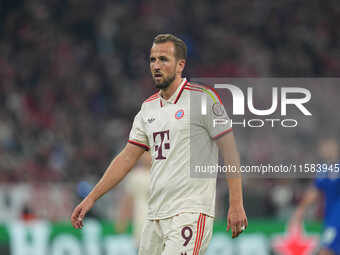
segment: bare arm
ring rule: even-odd
[[[74,210],[72,214],[71,219],[72,225],[76,228],[81,228],[83,225],[83,219],[85,215],[93,206],[96,200],[97,200],[106,193],[118,184],[122,180],[135,164],[139,157],[144,153],[144,149],[132,144],[128,143],[125,147],[112,161],[102,177],[89,194]]]
[[[243,231],[242,227],[246,228],[248,224],[246,215],[243,207],[242,184],[242,179],[239,172],[233,175],[227,179],[229,191],[229,200],[228,221],[227,232],[231,227],[232,231],[232,238],[236,237]],[[238,172],[240,168],[240,161],[239,154],[237,150],[233,134],[234,133],[230,132],[217,140],[217,143],[221,151],[226,165],[234,166]]]

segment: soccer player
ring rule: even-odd
[[[320,142],[319,149],[319,153],[322,159],[329,165],[328,168],[327,176],[321,176],[316,179],[311,187],[307,191],[297,208],[292,218],[292,222],[296,222],[297,224],[301,224],[306,210],[320,198],[323,196],[325,201],[324,216],[324,229],[321,240],[321,247],[319,255],[340,255],[340,221],[339,217],[340,213],[340,179],[339,170],[340,164],[334,164],[338,158],[338,145],[334,139],[325,139]]]
[[[239,168],[239,157],[230,125],[213,125],[213,119],[221,117],[227,117],[219,97],[214,91],[208,88],[192,84],[182,77],[182,73],[185,66],[187,49],[185,44],[182,40],[171,34],[160,34],[154,38],[153,44],[150,52],[150,67],[155,87],[161,90],[144,101],[139,112],[134,120],[128,143],[122,151],[113,160],[100,180],[91,192],[74,210],[71,217],[71,222],[75,228],[82,228],[85,214],[91,209],[95,201],[119,183],[126,175],[145,150],[150,150],[152,157],[152,166],[150,172],[150,193],[147,216],[143,228],[139,251],[140,255],[204,254],[212,235],[215,205],[216,178],[191,178],[190,165],[193,156],[198,163],[213,165],[217,164],[219,147],[226,164]],[[227,220],[227,231],[232,230],[232,238],[237,237],[247,226],[247,219],[243,206],[241,176],[227,178],[229,190],[229,206]],[[201,97],[206,95],[206,114],[200,114],[194,109],[190,109],[190,100]],[[191,149],[198,151],[198,155],[191,155]]]

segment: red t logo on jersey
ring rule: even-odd
[[[169,140],[169,130],[165,130],[167,131],[154,132],[153,135],[153,139],[155,144],[156,144],[156,138],[159,134],[161,140],[159,145],[155,145],[155,149],[158,153],[157,157],[154,159],[158,160],[162,160],[167,158],[162,154],[163,150],[163,146],[164,144],[164,149],[168,150],[169,148],[170,150],[170,143],[165,141],[166,138],[168,142]]]

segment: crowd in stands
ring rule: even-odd
[[[294,0],[232,1],[215,0],[211,1],[152,0],[144,1],[41,0],[5,0],[0,2],[0,183],[71,182],[99,178],[111,160],[125,145],[133,119],[143,101],[155,92],[149,71],[148,56],[153,37],[160,33],[172,33],[184,39],[188,46],[188,59],[185,73],[188,78],[203,77],[337,77],[340,73],[340,6],[336,0],[311,0],[307,2]],[[339,139],[338,99],[340,88],[335,85],[313,86],[312,102],[313,120],[297,130],[275,129],[248,129],[236,128],[235,133],[243,162],[251,163],[258,162],[264,163],[282,159],[300,161],[317,160],[316,148],[318,139],[327,134]],[[289,190],[304,181],[259,179],[245,181],[247,188],[255,190],[252,194],[263,199],[263,215],[275,215],[282,196],[276,200],[265,191],[269,188]],[[280,190],[279,194],[289,198],[287,204],[293,204],[297,196]]]

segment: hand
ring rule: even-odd
[[[243,206],[233,206],[228,209],[227,225],[227,233],[231,228],[232,232],[232,238],[235,238],[240,234],[247,228],[248,224],[247,217],[244,210]]]
[[[83,227],[83,220],[87,212],[93,207],[94,203],[94,201],[87,197],[73,210],[73,212],[71,218],[71,222],[74,228],[78,229]]]

